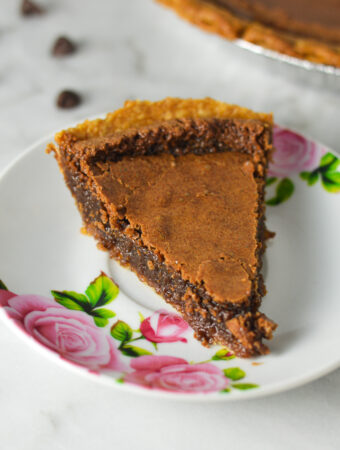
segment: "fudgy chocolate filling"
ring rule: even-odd
[[[269,136],[262,125],[258,127],[254,122],[230,121],[181,121],[181,122],[175,139],[166,138],[167,129],[158,126],[138,133],[134,131],[126,135],[121,139],[110,137],[99,142],[89,142],[79,143],[79,151],[84,153],[93,173],[106,161],[117,161],[127,155],[155,154],[167,152],[176,155],[191,152],[197,154],[226,151],[229,135],[230,147],[236,148],[242,153],[252,154],[257,162],[255,176],[257,182],[259,199],[257,214],[258,218],[257,235],[258,246],[256,250],[257,266],[253,279],[251,292],[246,301],[240,304],[228,302],[220,303],[215,301],[207,293],[203,284],[195,284],[183,279],[179,271],[164,263],[164,258],[144,245],[140,230],[132,228],[122,209],[114,224],[108,222],[106,206],[99,199],[91,176],[82,172],[82,158],[74,157],[76,150],[59,153],[60,161],[66,181],[76,200],[88,232],[93,235],[105,249],[109,250],[111,256],[128,265],[183,315],[195,331],[198,339],[207,344],[218,342],[229,347],[239,355],[244,357],[267,352],[267,348],[261,341],[262,337],[270,338],[275,325],[257,311],[265,291],[262,278],[260,274],[265,232],[263,208],[264,186],[264,173],[262,149],[269,145]],[[221,147],[221,135],[225,137],[223,147]],[[233,320],[241,322],[232,325]],[[96,149],[93,153],[92,146]]]
[[[241,18],[252,21],[256,21],[263,24],[279,30],[297,35],[310,37],[336,44],[340,44],[340,2],[336,0],[255,0],[204,0],[204,1],[228,10]]]
[[[262,337],[268,337],[258,325],[256,319],[262,315],[254,316],[261,302],[261,298],[265,289],[260,275],[260,284],[248,300],[247,304],[238,305],[233,303],[220,304],[215,302],[206,292],[203,286],[197,286],[183,279],[179,273],[164,263],[161,257],[142,245],[138,230],[131,230],[133,238],[127,236],[124,232],[129,227],[128,223],[121,224],[117,219],[117,229],[112,229],[109,224],[104,225],[101,221],[101,212],[104,206],[87,186],[85,179],[81,180],[78,174],[64,167],[64,172],[67,183],[76,200],[88,232],[98,240],[102,247],[109,251],[111,257],[119,260],[121,264],[127,265],[134,270],[141,280],[145,281],[151,286],[168,302],[177,309],[188,322],[194,330],[197,338],[203,343],[208,345],[217,342],[228,347],[239,356],[248,357],[257,354],[266,353],[267,349],[261,342]],[[239,316],[247,316],[247,330],[254,333],[255,348],[246,348],[226,327],[226,322]],[[258,231],[259,235],[263,236],[265,228],[263,220],[260,220]],[[260,247],[258,251],[262,253],[264,249]],[[258,266],[258,273],[262,267]]]

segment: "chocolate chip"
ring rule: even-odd
[[[66,109],[73,108],[77,106],[81,103],[81,98],[79,94],[73,91],[69,90],[65,90],[59,93],[57,100],[57,106],[60,108]]]
[[[52,49],[52,53],[53,55],[58,57],[74,53],[76,49],[75,45],[71,40],[64,36],[61,36],[56,40]]]
[[[23,0],[21,6],[21,11],[22,15],[27,16],[39,14],[43,14],[44,13],[44,9],[38,5],[33,2],[29,0]]]

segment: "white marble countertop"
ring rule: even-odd
[[[18,13],[19,0],[1,0],[0,33],[0,171],[35,140],[77,120],[117,108],[127,98],[159,99],[165,96],[211,96],[258,110],[273,111],[277,122],[306,133],[340,151],[339,98],[338,93],[309,87],[308,82],[297,84],[257,62],[246,53],[213,36],[209,36],[179,20],[150,0],[57,0],[39,0],[47,9],[45,16],[23,19]],[[0,450],[43,450],[108,448],[173,450],[218,448],[247,449],[340,449],[340,370],[301,388],[263,399],[224,404],[195,404],[156,400],[117,391],[94,383],[56,366],[27,347],[1,325],[0,330]],[[75,55],[62,59],[50,57],[51,44],[59,34],[67,34],[79,44],[79,50]],[[55,106],[55,96],[63,88],[74,88],[84,96],[82,106],[72,110],[58,110]]]

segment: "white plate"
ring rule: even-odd
[[[233,358],[221,347],[206,349],[195,340],[184,322],[149,288],[141,283],[134,274],[110,261],[106,253],[98,250],[93,239],[80,233],[81,220],[53,157],[45,154],[44,150],[51,137],[36,144],[7,169],[0,179],[0,277],[10,291],[0,290],[0,318],[27,342],[46,356],[93,379],[121,389],[178,399],[233,400],[266,395],[295,387],[317,378],[340,366],[340,301],[339,273],[340,185],[339,160],[323,147],[292,132],[277,127],[275,131],[276,157],[271,169],[267,198],[274,205],[267,208],[267,226],[278,234],[269,243],[265,260],[265,279],[268,291],[261,309],[280,325],[270,346],[271,355],[248,360]],[[64,297],[63,306],[56,302],[51,289],[73,291],[84,295],[75,297],[81,306]],[[118,295],[110,278],[99,278],[87,293],[92,301],[92,306],[84,296],[89,283],[100,275],[101,271],[112,277],[121,289]],[[102,312],[96,303],[104,287],[106,294]],[[116,316],[95,323],[94,315],[109,316],[114,312]]]

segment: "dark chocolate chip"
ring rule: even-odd
[[[22,15],[27,16],[39,14],[43,14],[44,13],[44,9],[30,0],[23,0],[21,6],[21,11]]]
[[[77,106],[81,103],[81,98],[79,94],[73,91],[69,90],[65,90],[59,93],[57,100],[57,106],[64,109],[73,108]]]
[[[52,49],[52,53],[53,55],[58,57],[71,54],[75,52],[76,48],[75,44],[69,39],[65,36],[61,36],[56,40]]]

